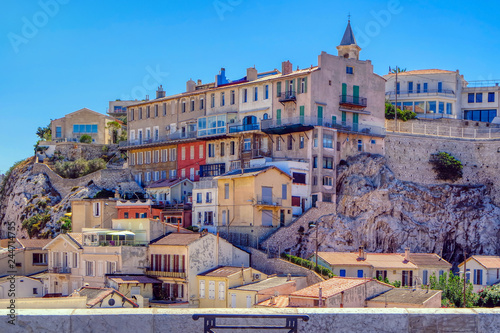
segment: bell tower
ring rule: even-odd
[[[350,18],[348,24],[341,42],[339,46],[337,46],[338,56],[341,56],[345,58],[359,60],[359,53],[362,49],[357,45],[350,23]]]

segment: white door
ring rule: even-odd
[[[249,295],[247,295],[246,298],[247,304],[247,308],[251,308],[252,306],[251,296]]]
[[[225,209],[222,213],[222,225],[225,226],[227,221],[227,212]]]
[[[236,294],[231,294],[231,308],[235,308],[236,306]]]
[[[67,296],[69,294],[68,291],[68,282],[63,282],[62,285],[62,294],[63,296]]]

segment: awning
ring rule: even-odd
[[[63,216],[71,217],[72,215],[71,211],[70,213],[63,214],[65,215]]]
[[[130,235],[134,235],[136,234],[130,231],[116,231],[114,232],[107,233],[110,235],[122,235],[126,236]]]

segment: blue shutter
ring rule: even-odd
[[[358,278],[363,278],[363,270],[358,270],[357,275]]]
[[[342,269],[340,271],[340,277],[345,277],[346,275],[346,270]]]
[[[477,272],[476,274],[477,270],[475,268],[473,272],[474,273],[473,276],[473,284],[477,284]]]

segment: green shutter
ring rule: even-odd
[[[281,109],[277,109],[276,114],[277,122],[276,120],[277,125],[281,125]]]
[[[277,97],[280,97],[281,95],[281,82],[277,82]]]
[[[308,80],[307,82],[308,78],[306,76],[305,78],[305,93],[307,93],[307,86]]]
[[[284,92],[285,90],[285,96],[288,92],[289,90],[289,80],[286,80],[285,83],[285,87]]]
[[[343,83],[342,86],[342,102],[346,103],[344,102],[346,102],[347,88],[347,84]]]
[[[345,123],[346,121],[347,116],[345,111],[342,111],[342,122]]]
[[[300,123],[303,124],[304,124],[304,106],[300,106]]]
[[[317,115],[318,126],[322,126],[323,124],[323,106],[318,106]]]
[[[300,92],[300,86],[301,80],[302,79],[298,78],[296,80],[296,93],[299,94]]]
[[[354,131],[358,131],[359,115],[360,114],[354,113],[353,116],[353,129]]]
[[[353,103],[355,104],[359,104],[359,86],[353,86]]]
[[[336,125],[337,120],[335,119],[337,119],[336,116],[332,116],[332,125]]]

